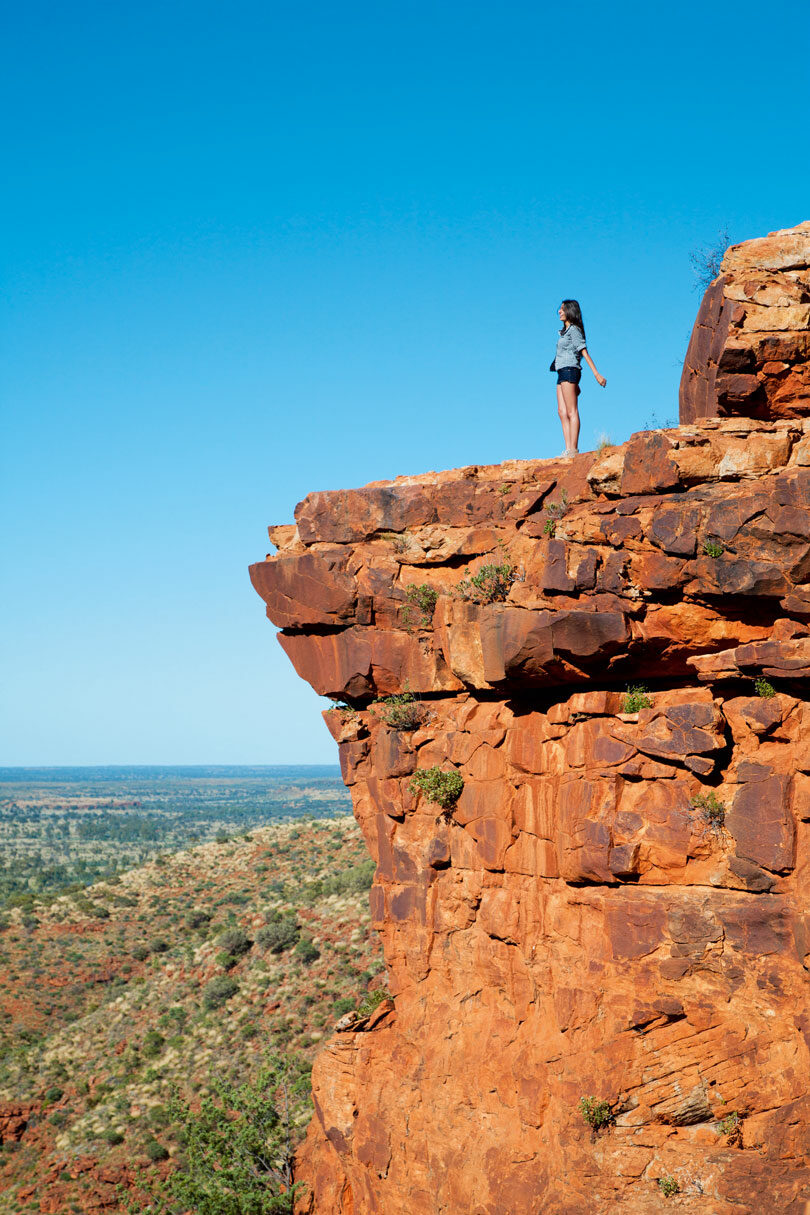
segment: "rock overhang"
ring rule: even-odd
[[[642,432],[620,446],[567,461],[524,461],[503,467],[467,469],[400,480],[363,489],[312,494],[297,509],[297,526],[279,536],[280,552],[251,567],[251,576],[294,666],[319,694],[358,701],[405,690],[433,695],[471,688],[494,690],[639,677],[692,676],[691,660],[769,638],[776,619],[790,619],[800,635],[810,614],[810,420],[798,419],[769,424],[749,419],[711,419],[678,430]],[[504,599],[487,603],[459,592],[477,568],[508,563],[514,579]],[[428,619],[409,602],[414,587],[428,587],[436,601]],[[771,643],[798,654],[794,637]],[[810,670],[793,662],[796,679]]]

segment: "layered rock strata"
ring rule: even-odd
[[[689,343],[680,386],[680,421],[689,423],[703,417],[740,415],[768,419],[797,417],[810,412],[810,221],[730,248],[722,261],[721,272],[705,293]]]
[[[346,1023],[320,1056],[313,1074],[315,1109],[299,1168],[309,1188],[299,1210],[324,1215],[557,1215],[660,1211],[664,1186],[674,1179],[681,1208],[721,1215],[767,1209],[810,1211],[807,1155],[810,1114],[810,705],[810,424],[804,420],[710,419],[694,425],[636,435],[622,447],[565,461],[529,461],[407,478],[354,491],[311,494],[296,510],[296,525],[269,529],[279,553],[252,567],[251,576],[297,672],[319,692],[348,706],[325,711],[357,816],[377,867],[371,901],[392,997],[367,1024]],[[446,811],[412,786],[414,773],[433,767],[462,775],[464,790]],[[406,690],[418,697],[409,730],[379,699]],[[592,1132],[579,1107],[590,1096],[609,1104],[609,1125]],[[502,600],[489,598],[471,579],[486,566],[500,566]],[[642,679],[650,704],[628,713],[624,689]],[[755,679],[765,679],[775,694],[757,695]]]

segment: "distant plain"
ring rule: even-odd
[[[101,1208],[111,1213],[127,1209],[119,1187],[139,1204],[142,1184],[162,1186],[161,1177],[182,1165],[183,1129],[171,1119],[171,1093],[197,1103],[219,1078],[244,1084],[270,1054],[290,1061],[305,1082],[293,1111],[293,1143],[303,1134],[311,1113],[306,1080],[312,1057],[340,1017],[385,994],[385,976],[377,934],[371,929],[368,898],[374,867],[350,810],[350,799],[335,767],[0,769],[0,1215],[55,1211],[78,1215]]]
[[[163,851],[171,851],[238,831],[306,815],[317,819],[350,811],[350,800],[336,765],[260,766],[0,768],[0,906],[31,894],[42,897],[94,881],[143,863]]]

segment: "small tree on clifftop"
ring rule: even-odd
[[[722,261],[726,251],[731,243],[727,226],[718,232],[716,242],[698,247],[690,253],[690,260],[695,278],[693,290],[705,291],[720,273]]]

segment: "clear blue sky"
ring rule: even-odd
[[[609,378],[603,393],[585,373],[582,447],[605,431],[618,441],[652,418],[676,417],[680,363],[697,306],[688,254],[726,226],[737,241],[808,218],[806,3],[785,3],[771,14],[758,4],[351,3],[195,2],[121,4],[30,2],[10,9],[0,55],[5,131],[3,164],[2,601],[0,764],[332,762],[336,753],[317,712],[324,705],[292,672],[248,582],[247,565],[267,552],[266,523],[287,521],[306,492],[435,468],[557,454],[562,445],[549,372],[561,297],[580,298],[597,367]]]

